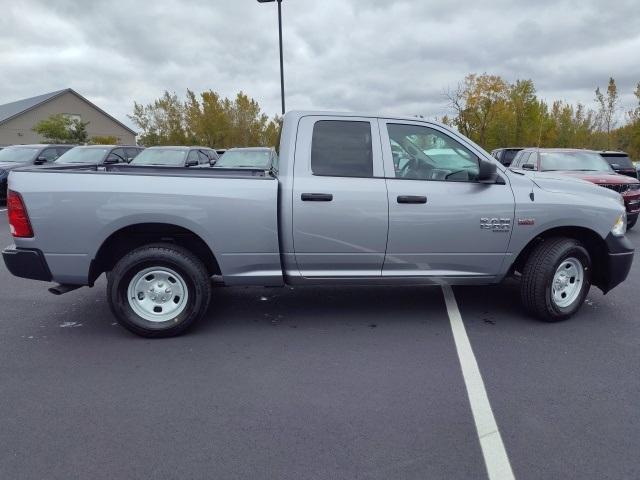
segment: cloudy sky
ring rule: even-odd
[[[633,103],[632,91],[640,78],[640,11],[637,0],[591,1],[537,1],[327,0],[283,0],[287,109],[359,110],[435,117],[448,113],[443,93],[471,72],[499,74],[507,80],[533,78],[540,97],[592,104],[595,86],[605,87],[609,76],[615,77],[626,108]],[[266,114],[279,113],[279,87],[276,4],[259,4],[254,0],[54,0],[23,0],[19,2],[0,0],[0,104],[70,86],[128,124],[127,117],[134,100],[147,103],[168,90],[182,95],[188,87],[198,92],[210,88],[230,97],[241,89],[258,100]]]

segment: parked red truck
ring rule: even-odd
[[[511,164],[511,168],[534,171],[557,172],[564,175],[582,179],[617,192],[621,194],[627,211],[627,229],[632,228],[637,221],[640,210],[640,181],[636,178],[616,173],[606,160],[602,158],[599,152],[577,149],[528,148],[519,152]]]

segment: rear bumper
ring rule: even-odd
[[[3,259],[8,270],[15,276],[30,279],[45,281],[51,281],[52,276],[44,256],[40,250],[34,249],[23,249],[15,247],[15,245],[11,245],[2,251]]]
[[[634,248],[632,243],[626,236],[618,237],[609,234],[605,240],[606,242],[608,251],[607,256],[607,265],[604,277],[601,285],[599,285],[603,292],[606,293],[624,281],[627,277],[631,268],[634,256]]]

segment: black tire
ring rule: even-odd
[[[633,228],[637,222],[638,218],[638,215],[636,215],[628,219],[627,224],[627,230],[629,230]]]
[[[534,248],[529,257],[522,272],[521,285],[521,299],[524,306],[531,314],[544,321],[553,322],[564,320],[576,313],[583,303],[589,291],[591,284],[591,261],[589,253],[577,240],[568,238],[550,238],[544,240]],[[553,299],[552,288],[554,276],[561,263],[568,258],[574,258],[582,264],[584,274],[581,289],[575,300],[569,305],[560,308]]]
[[[206,269],[202,262],[188,250],[172,244],[151,244],[137,249],[124,256],[115,266],[108,277],[107,296],[111,310],[121,325],[137,335],[152,338],[176,336],[184,332],[206,314],[211,298],[211,288],[210,279]],[[150,321],[137,314],[131,306],[128,297],[129,284],[138,273],[150,267],[167,268],[179,274],[186,287],[187,292],[184,309],[174,317],[164,321]]]

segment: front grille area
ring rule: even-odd
[[[640,190],[640,184],[598,184],[599,186],[613,190],[619,193],[624,193],[628,191],[636,191]]]

